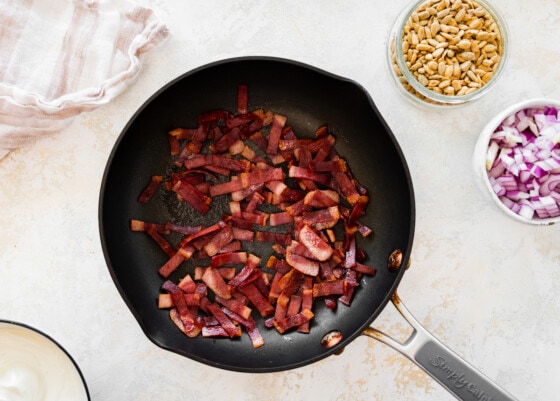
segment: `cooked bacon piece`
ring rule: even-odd
[[[203,229],[203,225],[195,226],[184,226],[176,224],[170,222],[166,222],[165,227],[167,230],[186,235],[188,235],[199,232]]]
[[[231,299],[231,293],[229,288],[224,279],[217,269],[210,266],[204,272],[201,278],[204,283],[216,294],[221,297],[225,299]]]
[[[283,179],[283,172],[281,168],[273,168],[264,170],[260,169],[240,174],[236,180],[231,180],[228,182],[217,184],[210,187],[210,194],[212,197],[246,189],[252,186],[264,183],[268,181],[279,180]]]
[[[251,303],[258,311],[261,316],[265,317],[273,313],[275,308],[259,290],[253,284],[249,284],[238,288],[248,299]]]
[[[216,303],[212,303],[207,306],[210,312],[218,321],[223,328],[227,333],[230,338],[241,336],[241,332],[240,328],[233,323]]]
[[[321,230],[334,227],[337,224],[341,217],[338,206],[333,206],[328,208],[324,209],[315,210],[303,213],[303,218],[302,222],[312,227],[317,230]]]
[[[266,152],[268,145],[268,141],[266,137],[264,137],[261,131],[258,131],[250,135],[248,139],[255,144],[258,148],[264,152]]]
[[[198,123],[201,124],[201,123],[216,122],[222,120],[224,120],[228,118],[230,114],[227,110],[213,110],[203,113],[201,113],[198,117]]]
[[[178,286],[183,292],[188,293],[194,293],[196,289],[196,284],[192,278],[191,274],[187,274],[179,281]]]
[[[351,205],[353,205],[359,201],[360,195],[357,190],[356,187],[346,172],[333,172],[331,173],[335,180],[342,194]]]
[[[313,208],[312,207],[304,203],[304,199],[301,200],[296,202],[291,205],[286,207],[285,210],[286,211],[293,216],[300,216],[305,212],[309,211]]]
[[[303,256],[304,257],[310,259],[317,260],[313,253],[302,243],[295,240],[293,240],[290,244],[286,249],[290,251],[291,253]]]
[[[203,337],[207,338],[212,337],[227,337],[231,338],[229,334],[227,332],[222,326],[218,325],[204,325],[201,332]],[[241,336],[241,332],[239,331],[238,333],[240,337]]]
[[[197,232],[189,235],[182,240],[180,244],[182,245],[182,246],[191,242],[197,238],[199,238],[212,233],[224,227],[225,227],[226,223],[225,222],[220,220],[220,221]]]
[[[217,154],[221,154],[227,151],[231,145],[241,138],[240,131],[239,127],[235,127],[229,131],[222,136],[217,140],[211,143],[209,147],[212,153]]]
[[[189,141],[187,142],[186,147],[191,153],[197,154],[201,152],[203,142],[206,140],[208,129],[208,125],[203,123],[204,124],[199,124],[199,126],[194,130],[192,135]]]
[[[287,117],[283,115],[278,114],[274,114],[273,118],[272,123],[268,137],[268,144],[265,152],[269,155],[276,155],[278,152],[278,147],[282,131],[282,129],[287,121]]]
[[[302,301],[302,297],[294,294],[290,296],[290,298],[286,314],[288,316],[293,316],[299,313],[301,307]]]
[[[253,213],[265,200],[265,199],[259,192],[255,191],[252,195],[249,201],[244,210],[244,212],[251,213]]]
[[[180,144],[178,138],[175,136],[171,135],[171,133],[168,133],[168,140],[170,152],[171,157],[172,156],[176,156],[180,154],[181,150]]]
[[[131,221],[130,219],[130,230],[133,231],[140,231],[147,232],[147,230],[151,227],[153,227],[158,233],[163,234],[169,234],[170,230],[165,226],[167,225],[152,223],[150,223],[139,220],[132,219]]]
[[[229,225],[225,225],[222,229],[216,232],[210,240],[205,244],[203,248],[208,256],[213,256],[217,254],[222,247],[228,244],[233,241],[233,236],[232,227]]]
[[[353,268],[354,271],[372,276],[376,274],[376,268],[374,267],[365,265],[357,262]]]
[[[286,255],[286,259],[287,263],[300,272],[314,277],[318,275],[319,269],[319,263],[316,261],[308,259],[300,255],[295,254],[288,249],[287,248]]]
[[[241,84],[237,85],[237,114],[247,114],[249,107],[249,101],[248,86],[244,84]]]
[[[299,291],[303,278],[305,275],[293,267],[291,270],[284,275],[280,280],[278,284],[279,288],[281,292],[280,296],[289,297]]]
[[[308,310],[312,311],[313,303],[313,292],[312,288],[313,284],[313,278],[308,276],[303,278],[303,282],[301,287],[302,291],[302,295],[301,308],[303,310]],[[310,329],[309,321],[308,321],[298,326],[298,331],[304,333],[309,333]]]
[[[168,256],[168,257],[172,257],[175,255],[176,251],[170,243],[158,233],[157,229],[153,226],[150,226],[146,231],[158,244],[164,251]]]
[[[163,176],[159,175],[153,175],[150,179],[149,183],[141,193],[138,198],[138,202],[143,203],[148,203],[155,193],[163,179]]]
[[[347,167],[346,163],[342,158],[337,160],[321,161],[313,161],[310,163],[310,167],[313,171],[320,172],[347,172]]]
[[[348,283],[344,280],[336,280],[334,281],[324,281],[317,283],[313,284],[313,296],[314,298],[332,295],[341,295],[345,293]]]
[[[179,196],[193,207],[197,211],[202,214],[206,214],[209,210],[212,199],[207,196],[187,181],[177,181],[177,183],[173,186],[172,190],[176,192]]]
[[[340,204],[340,198],[339,194],[335,191],[331,190],[315,190],[307,193],[304,198],[304,204],[310,206],[317,208],[326,208],[336,206]]]
[[[179,317],[186,331],[190,331],[194,328],[195,324],[195,320],[190,311],[184,296],[182,292],[178,292],[174,293],[171,293],[171,297],[176,308],[179,314]]]
[[[268,260],[266,264],[266,267],[280,273],[285,274],[289,271],[291,270],[291,268],[288,264],[285,259],[278,259],[275,255],[271,255]]]
[[[245,319],[249,319],[251,315],[252,309],[250,308],[240,301],[234,298],[226,299],[216,296],[215,301],[219,304],[225,307]]]
[[[248,263],[238,273],[230,280],[228,284],[233,287],[238,287],[246,285],[254,282],[259,277],[261,273],[260,269],[258,269],[256,264],[252,263]]]
[[[248,255],[246,251],[238,251],[240,252],[222,253],[218,254],[214,256],[212,256],[211,261],[211,266],[216,268],[227,265],[235,264],[239,264],[247,262]]]
[[[175,302],[174,301],[171,293],[163,293],[158,295],[158,308],[166,309],[175,306]],[[199,306],[201,298],[199,294],[190,293],[186,294],[181,292],[177,293],[182,295],[188,307],[195,306]]]
[[[234,321],[239,323],[244,326],[251,340],[254,349],[258,348],[264,345],[264,340],[257,326],[255,321],[251,318],[245,318],[232,311],[226,307],[222,309],[228,317]]]
[[[305,323],[309,322],[314,316],[313,312],[307,309],[304,309],[299,313],[293,316],[286,317],[285,319],[278,321],[274,319],[274,327],[281,333],[283,333],[290,329],[294,327],[300,326]]]
[[[349,238],[348,246],[345,255],[344,264],[345,269],[349,269],[353,268],[356,264],[356,243],[355,236],[351,235]]]
[[[170,276],[178,267],[183,261],[188,259],[191,257],[195,250],[192,246],[187,244],[187,245],[180,247],[174,255],[166,261],[166,263],[159,268],[159,274],[166,278]]]
[[[201,330],[201,326],[195,322],[191,329],[186,329],[182,321],[179,313],[176,308],[172,308],[169,312],[170,318],[173,323],[179,328],[179,330],[189,337],[192,338],[197,337]]]
[[[299,239],[302,244],[306,246],[315,259],[321,261],[325,261],[329,259],[333,253],[333,249],[308,225],[304,225],[299,232]]]
[[[260,226],[265,226],[269,216],[265,213],[261,212],[257,210],[255,213],[243,212],[241,212],[241,218],[252,223],[256,224]]]
[[[278,213],[274,213],[269,215],[269,222],[271,226],[276,226],[286,224],[290,224],[294,222],[294,219],[292,215],[287,212],[280,212]]]
[[[291,165],[289,169],[288,174],[289,177],[294,178],[308,180],[316,182],[323,185],[329,185],[330,178],[327,174],[314,172],[313,170],[307,168],[301,167],[295,165]]]
[[[251,230],[244,229],[233,226],[232,225],[233,238],[240,241],[249,242],[253,242],[254,238],[254,232]]]
[[[229,175],[230,171],[241,172],[249,171],[250,167],[250,162],[245,160],[239,160],[230,158],[223,155],[207,154],[205,155],[201,154],[185,160],[184,167],[190,170],[202,167],[210,168],[218,168],[217,172],[224,173],[221,175]]]
[[[286,245],[290,244],[292,240],[291,234],[279,233],[272,232],[268,231],[255,231],[255,241],[260,242],[271,242]]]
[[[364,215],[367,205],[369,201],[369,197],[364,195],[360,195],[358,199],[353,206],[349,215],[347,219],[347,226],[353,227],[358,225],[358,219]]]

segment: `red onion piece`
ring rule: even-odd
[[[558,108],[545,106],[527,108],[514,113],[506,118],[495,130],[491,137],[486,156],[486,168],[491,187],[504,205],[514,212],[528,219],[542,219],[560,216],[560,120]]]

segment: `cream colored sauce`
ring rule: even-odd
[[[55,344],[48,339],[36,332],[21,326],[7,323],[0,323],[0,401],[87,401],[87,394],[82,379],[74,364],[66,354]]]

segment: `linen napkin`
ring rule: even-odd
[[[61,130],[82,112],[89,111],[106,104],[129,86],[139,74],[144,56],[151,49],[165,41],[170,34],[166,25],[159,20],[152,9],[127,0],[2,0],[0,4],[0,160],[12,150],[22,146],[34,139]]]

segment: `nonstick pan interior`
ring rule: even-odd
[[[161,89],[142,106],[122,131],[108,160],[101,188],[99,208],[99,223],[101,240],[108,268],[117,288],[148,338],[160,347],[215,367],[244,372],[271,372],[295,368],[321,359],[341,349],[364,330],[381,311],[391,297],[404,273],[404,269],[394,272],[387,270],[387,258],[395,248],[403,251],[403,264],[407,263],[412,245],[414,226],[414,196],[408,168],[398,144],[366,91],[354,82],[299,63],[280,59],[251,57],[217,62],[184,74]],[[134,218],[150,222],[172,221],[181,224],[210,224],[217,211],[204,218],[183,212],[160,191],[147,205],[138,204],[137,198],[151,175],[166,171],[171,164],[167,132],[176,127],[195,127],[199,113],[215,109],[235,111],[237,87],[241,82],[249,86],[249,105],[251,109],[262,108],[285,115],[299,137],[310,137],[320,125],[327,124],[337,140],[335,148],[347,162],[354,175],[368,191],[370,201],[367,212],[362,221],[374,230],[373,238],[359,239],[358,245],[369,255],[366,263],[377,268],[376,276],[363,278],[350,308],[339,304],[335,311],[327,310],[320,301],[315,303],[310,333],[287,332],[283,335],[265,328],[261,319],[257,318],[266,345],[254,350],[246,334],[237,340],[224,339],[188,338],[172,324],[167,311],[157,309],[157,299],[163,279],[156,271],[168,258],[149,236],[129,231],[129,221]],[[328,350],[321,346],[322,336],[333,330],[340,330],[345,338],[336,346]],[[185,274],[189,266],[185,264],[170,278],[175,280]]]

